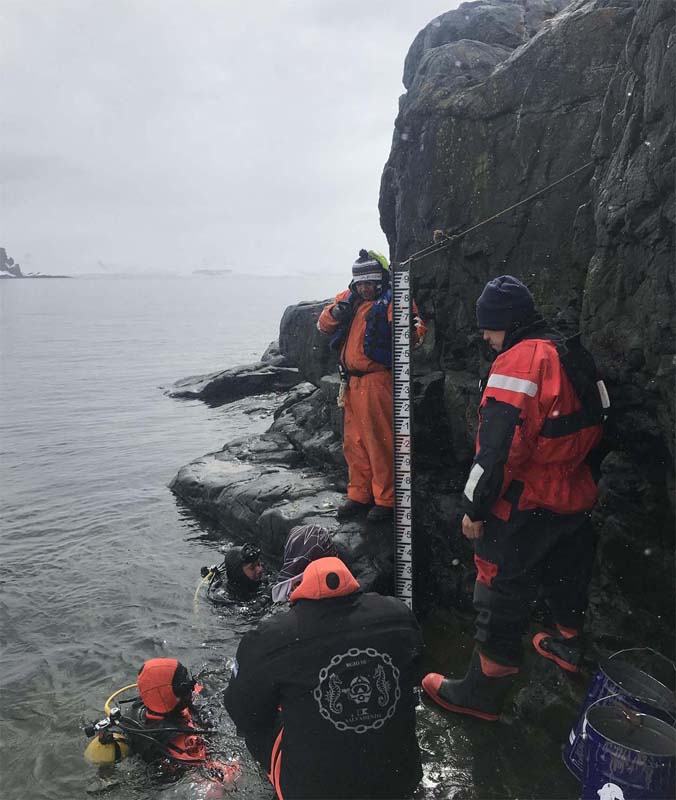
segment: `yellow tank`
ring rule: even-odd
[[[97,733],[87,747],[84,754],[86,760],[92,764],[99,765],[112,764],[123,759],[129,755],[129,746],[122,733],[105,730],[103,734],[104,741],[101,741],[99,733]],[[133,683],[116,690],[106,701],[104,707],[106,715],[111,715],[111,702],[119,695],[131,689],[136,688],[137,684]],[[101,728],[92,726],[92,730],[87,734],[91,736],[97,728],[101,732]],[[104,721],[107,727],[111,721],[107,719],[98,724],[103,727]],[[115,711],[119,716],[119,708]]]
[[[113,740],[108,743],[101,742],[97,734],[87,746],[84,755],[86,760],[95,765],[112,764],[128,756],[129,752],[129,747],[126,741],[122,735],[117,733],[112,733],[111,736]]]

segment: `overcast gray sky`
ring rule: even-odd
[[[377,209],[380,176],[390,148],[405,55],[416,33],[436,16],[458,5],[457,0],[277,0],[267,3],[238,0],[3,0],[0,11],[4,42],[0,54],[2,216],[1,243],[26,271],[81,273],[103,271],[174,271],[226,267],[248,272],[336,272],[348,267],[360,246],[386,248]]]

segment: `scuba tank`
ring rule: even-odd
[[[84,757],[90,763],[98,766],[115,764],[129,755],[130,749],[129,743],[122,728],[117,725],[117,717],[120,713],[120,709],[115,706],[113,716],[107,716],[95,723],[91,723],[84,728],[85,734],[89,737],[93,737],[85,750]]]
[[[87,761],[95,765],[113,764],[128,756],[130,752],[130,745],[123,728],[118,724],[122,717],[119,706],[111,707],[111,701],[124,692],[137,687],[136,682],[118,690],[111,695],[104,704],[105,717],[97,722],[89,723],[84,729],[85,734],[92,739],[85,750],[84,756]]]

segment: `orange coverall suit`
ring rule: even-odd
[[[393,407],[391,369],[365,356],[363,344],[366,327],[366,316],[375,301],[360,301],[356,308],[347,339],[340,354],[340,361],[348,372],[365,373],[361,376],[351,375],[344,399],[344,431],[343,450],[349,470],[348,498],[357,502],[367,504],[374,501],[377,506],[394,507]],[[349,289],[336,296],[335,301],[324,308],[318,320],[318,329],[325,334],[334,334],[339,324],[329,313],[336,303],[346,300],[350,293]],[[420,322],[414,330],[412,340],[414,344],[423,339],[426,332],[425,324]],[[391,303],[388,307],[388,322],[392,321]]]

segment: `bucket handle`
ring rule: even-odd
[[[585,711],[584,716],[583,723],[581,731],[581,737],[586,738],[587,715],[591,709],[597,704],[610,699],[621,696],[621,693],[616,693],[599,698],[589,705]]]
[[[645,646],[647,647],[642,647],[626,648],[616,652],[609,656],[608,660],[610,660],[621,654],[629,652],[644,651],[650,652],[668,662],[676,672],[676,662],[670,659],[669,658],[653,648]]]
[[[589,705],[585,711],[583,723],[581,731],[581,737],[586,738],[587,715],[592,708],[597,704],[610,699],[625,696],[620,693],[615,693],[598,699]],[[630,721],[632,712],[620,701],[618,704],[620,710],[624,714],[628,721]],[[639,712],[633,712],[636,716],[640,716]]]

